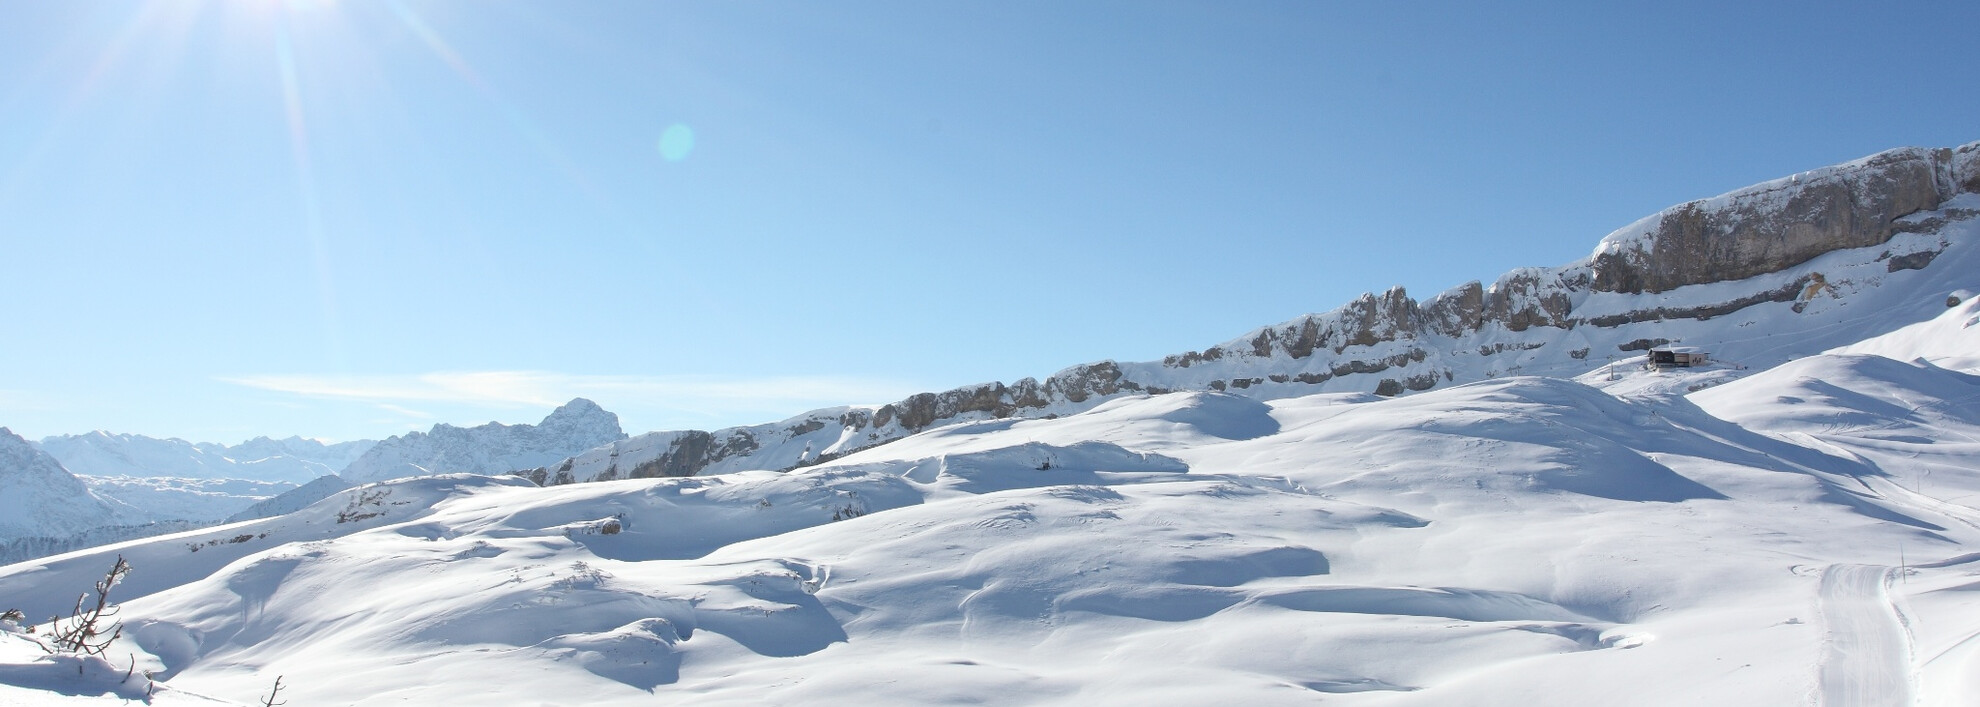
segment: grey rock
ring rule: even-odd
[[[1953,149],[1949,162],[1949,181],[1956,192],[1980,193],[1980,140]]]
[[[1904,147],[1841,165],[1674,207],[1629,228],[1642,233],[1619,233],[1630,240],[1624,247],[1599,253],[1593,258],[1593,287],[1600,292],[1662,292],[1686,285],[1735,280],[1785,269],[1834,250],[1877,245],[1891,238],[1894,220],[1916,212],[1934,209],[1952,195],[1941,182],[1941,173],[1959,174],[1954,151]]]

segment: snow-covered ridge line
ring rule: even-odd
[[[544,484],[796,468],[889,442],[937,425],[992,419],[1050,417],[1079,412],[1121,395],[1213,390],[1272,400],[1321,392],[1371,392],[1384,396],[1520,373],[1571,376],[1672,340],[1707,345],[1721,358],[1763,366],[1857,341],[1936,314],[1928,304],[1952,289],[1980,285],[1966,274],[1980,271],[1973,245],[1980,218],[1980,141],[1955,148],[1902,148],[1672,207],[1610,234],[1589,258],[1556,268],[1517,268],[1489,286],[1473,281],[1419,302],[1399,288],[1360,297],[1340,308],[1255,330],[1228,342],[1150,362],[1095,362],[1067,368],[1042,381],[994,382],[913,396],[884,406],[824,408],[775,423],[704,431],[657,431],[604,445],[551,465],[515,472]]]

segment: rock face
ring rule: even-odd
[[[1956,191],[1971,193],[1980,193],[1980,142],[1973,142],[1954,149],[1952,159],[1951,180]]]
[[[426,433],[415,432],[383,440],[339,473],[345,480],[359,484],[395,478],[457,472],[492,474],[547,464],[624,438],[617,416],[580,397],[555,410],[538,424],[505,425],[493,422],[468,429],[440,423]]]
[[[1960,190],[1974,191],[1973,155],[1979,143],[1955,149],[1896,149],[1848,163],[1769,182],[1718,197],[1675,206],[1612,234],[1593,258],[1593,285],[1598,291],[1662,292],[1686,285],[1734,280],[1782,270],[1833,250],[1878,245],[1891,238],[1897,218],[1934,209]]]
[[[56,460],[5,428],[0,426],[0,503],[6,507],[0,514],[0,539],[40,536],[68,536],[94,528],[123,522],[122,509],[115,508],[93,495],[83,482],[63,468]]]

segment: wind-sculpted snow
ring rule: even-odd
[[[1955,290],[1948,298],[1949,308],[1932,319],[1909,325],[1885,335],[1837,348],[1829,353],[1850,354],[1871,354],[1904,361],[1923,359],[1942,368],[1980,375],[1980,295],[1980,282],[1972,289]]]
[[[1439,706],[1510,694],[1537,704],[1573,704],[1601,694],[1625,704],[1774,704],[1818,694],[1825,671],[1822,567],[1898,564],[1897,547],[1920,558],[1966,556],[1980,536],[1971,510],[1946,496],[1898,488],[1909,472],[1773,430],[1803,418],[1742,411],[1747,428],[1711,414],[1721,400],[1775,400],[1818,378],[1846,392],[1823,399],[1839,414],[1884,414],[1899,397],[1926,404],[1907,435],[1961,431],[1975,404],[1915,363],[1828,356],[1691,395],[1613,396],[1572,380],[1510,378],[1389,399],[1354,392],[1262,401],[1216,392],[1117,399],[1055,420],[989,420],[951,425],[793,471],[621,480],[540,488],[512,477],[448,476],[358,486],[289,515],[0,568],[0,596],[34,598],[32,614],[52,612],[117,553],[132,560],[121,649],[181,690],[246,700],[281,673],[299,704],[477,704],[582,694],[589,703],[811,702],[854,693],[876,702],[1184,702],[1307,703],[1317,696]],[[1934,613],[1943,641],[1980,634],[1980,622],[1956,611]],[[1951,561],[1912,571],[1936,588],[1967,566]]]
[[[452,496],[467,496],[484,489],[529,485],[513,478],[450,475],[351,489],[290,515],[118,543],[0,567],[0,598],[34,618],[68,612],[73,593],[32,591],[34,587],[86,588],[101,577],[108,558],[121,555],[144,571],[135,571],[117,586],[120,598],[135,598],[205,578],[246,556],[286,544],[332,539],[394,522],[403,522],[430,512],[437,501]]]
[[[1928,530],[1941,525],[1889,510],[1891,497],[1938,511],[1962,525],[1980,525],[1980,512],[1943,499],[1969,499],[1980,495],[1980,376],[1945,369],[1924,361],[1902,362],[1879,356],[1842,354],[1810,357],[1731,383],[1690,395],[1702,408],[1743,428],[1810,449],[1829,459],[1861,469],[1854,483],[1837,489],[1839,497],[1876,507]]]
[[[1875,355],[1841,354],[1809,357],[1749,377],[1744,380],[1693,394],[1692,399],[1721,417],[1750,429],[1835,435],[1891,442],[1942,443],[1980,431],[1980,375],[1949,370],[1924,362],[1905,362]],[[1771,396],[1754,396],[1753,389],[1766,389]]]

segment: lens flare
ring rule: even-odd
[[[342,369],[347,366],[334,286],[335,279],[331,268],[310,148],[311,142],[300,81],[286,17],[276,25],[275,43],[277,66],[282,88],[285,119],[288,127],[291,155],[295,164],[298,196],[302,208],[303,226],[311,247],[323,325],[333,364]]]
[[[694,148],[695,140],[693,131],[686,125],[675,123],[667,127],[663,132],[658,143],[659,150],[664,159],[670,162],[679,162],[687,158]]]
[[[400,0],[388,0],[386,8],[436,56],[479,92],[497,109],[497,113],[547,161],[557,168],[575,185],[595,202],[602,204],[607,201],[594,182],[520,107],[510,100],[479,72],[437,31],[409,6]]]

